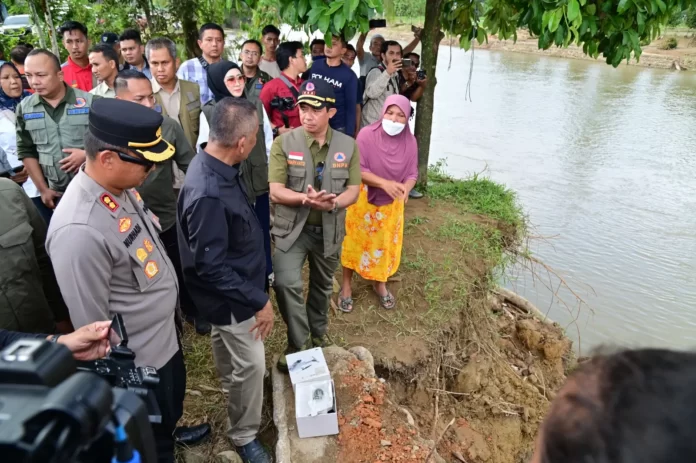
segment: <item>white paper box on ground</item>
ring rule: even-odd
[[[321,348],[314,348],[295,353],[286,355],[290,379],[294,389],[296,392],[296,385],[300,383],[311,381],[327,381],[331,380],[330,374],[323,352]]]
[[[298,383],[295,392],[295,410],[298,434],[300,438],[305,438],[322,436],[335,435],[339,433],[337,414],[337,410],[335,389],[333,381],[330,381],[333,397],[333,408],[329,413],[310,416],[310,402],[312,399],[312,384],[315,382],[306,382]]]

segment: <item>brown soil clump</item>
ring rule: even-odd
[[[338,463],[424,461],[432,449],[432,443],[425,442],[418,436],[415,427],[408,425],[404,414],[398,411],[387,397],[387,386],[377,379],[353,374],[360,362],[356,360],[349,368],[349,372],[337,378],[337,401],[341,404],[339,422],[339,446]]]

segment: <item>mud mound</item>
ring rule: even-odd
[[[455,424],[448,428],[438,446],[438,453],[448,461],[511,463],[527,462],[532,453],[534,440],[540,423],[555,392],[565,380],[565,373],[572,361],[571,344],[558,326],[540,321],[530,315],[499,301],[491,301],[487,313],[496,332],[491,336],[498,341],[495,350],[488,350],[484,344],[470,341],[464,351],[457,355],[454,343],[447,348],[440,359],[433,359],[432,363],[440,362],[443,373],[434,384],[432,378],[422,378],[416,381],[411,377],[400,374],[390,376],[389,383],[397,394],[398,403],[412,411],[422,434],[433,438],[443,433],[451,418],[455,418]]]

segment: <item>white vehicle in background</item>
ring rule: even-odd
[[[35,34],[38,32],[32,22],[31,16],[27,14],[23,15],[13,15],[7,17],[0,27],[0,31],[5,35],[13,35],[22,37],[33,33]]]

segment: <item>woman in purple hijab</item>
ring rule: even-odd
[[[383,119],[363,128],[358,134],[357,141],[361,157],[362,184],[360,196],[357,203],[347,209],[346,234],[342,249],[343,283],[339,299],[339,308],[345,312],[351,312],[353,307],[351,280],[354,271],[366,280],[370,280],[383,308],[390,310],[396,306],[396,300],[386,285],[387,279],[397,271],[400,263],[403,240],[404,206],[408,199],[408,195],[418,179],[417,158],[417,143],[408,125],[411,109],[409,99],[400,95],[392,95],[387,98],[383,107]]]

